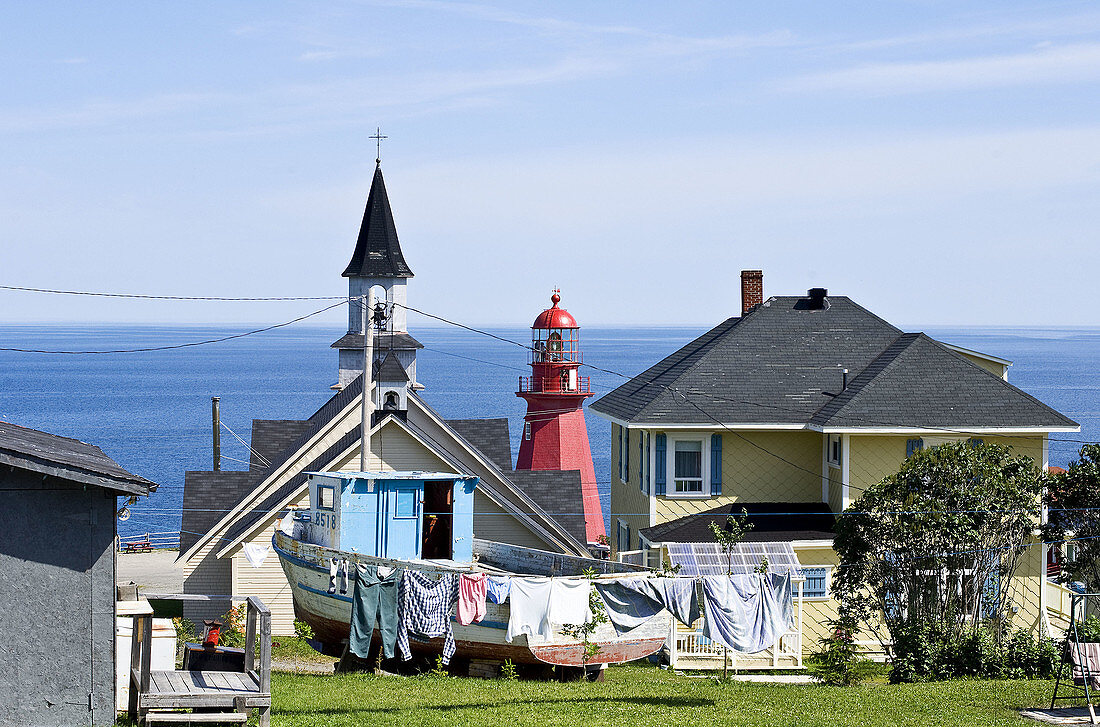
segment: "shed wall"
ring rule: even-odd
[[[77,725],[114,723],[114,640],[115,528],[116,496],[97,487],[86,487],[53,478],[16,471],[0,474],[0,592],[8,595],[0,612],[0,631],[3,635],[0,665],[0,725]]]

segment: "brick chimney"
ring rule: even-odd
[[[763,272],[760,270],[741,270],[741,287],[742,315],[747,313],[757,306],[763,303]]]

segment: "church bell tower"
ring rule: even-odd
[[[579,470],[588,544],[597,545],[606,533],[583,410],[583,401],[592,395],[588,378],[578,375],[582,359],[579,343],[579,326],[573,316],[559,306],[560,296],[556,289],[551,297],[552,307],[539,314],[532,326],[532,342],[529,362],[532,369],[531,377],[520,377],[518,396],[528,402],[516,470]]]
[[[343,273],[349,284],[349,324],[347,333],[331,345],[339,351],[339,380],[333,388],[342,389],[363,372],[363,307],[368,290],[374,290],[376,303],[384,305],[385,328],[376,333],[374,344],[376,365],[392,354],[394,360],[389,363],[392,378],[393,364],[399,364],[413,389],[424,388],[416,381],[416,351],[423,347],[407,332],[407,284],[413,273],[403,257],[389,200],[379,161],[376,166],[355,249],[350,262]]]

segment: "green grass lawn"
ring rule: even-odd
[[[1048,704],[1053,684],[1046,681],[966,681],[905,685],[872,684],[843,688],[808,685],[717,684],[713,679],[686,677],[651,667],[627,666],[609,668],[605,683],[565,683],[454,678],[376,676],[369,674],[331,675],[273,674],[273,725],[301,726],[358,725],[489,725],[496,727],[571,725],[628,727],[697,725],[821,725],[831,727],[853,725],[1019,725],[1027,723],[1016,715],[1017,709]]]

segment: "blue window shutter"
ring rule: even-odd
[[[623,475],[624,469],[622,459],[623,449],[622,445],[623,437],[623,427],[619,426],[618,429],[618,445],[616,453],[616,457],[618,458],[618,475],[620,480],[625,480]]]
[[[655,453],[656,462],[655,483],[656,495],[665,495],[666,491],[666,435],[662,433],[656,434]]]
[[[629,452],[630,433],[629,429],[624,428],[623,433],[624,439],[623,456],[624,460],[623,464],[624,474],[624,482],[629,482],[630,477],[629,462],[630,453]]]
[[[988,618],[995,616],[1000,597],[1000,579],[999,568],[994,568],[987,577],[986,583],[983,586],[981,602],[982,602],[982,616]]]
[[[713,433],[711,439],[711,446],[710,450],[711,458],[711,496],[720,496],[722,493],[722,474],[721,470],[722,450],[722,435],[719,433]]]
[[[923,440],[919,438],[907,440],[906,447],[906,457],[908,458],[912,456],[917,452],[923,450]]]
[[[826,569],[819,567],[811,567],[807,568],[803,568],[802,572],[806,580],[804,584],[803,596],[806,598],[822,598],[827,596],[826,585]]]
[[[969,438],[969,444],[973,447],[979,447],[984,444],[984,440],[977,438]]]

